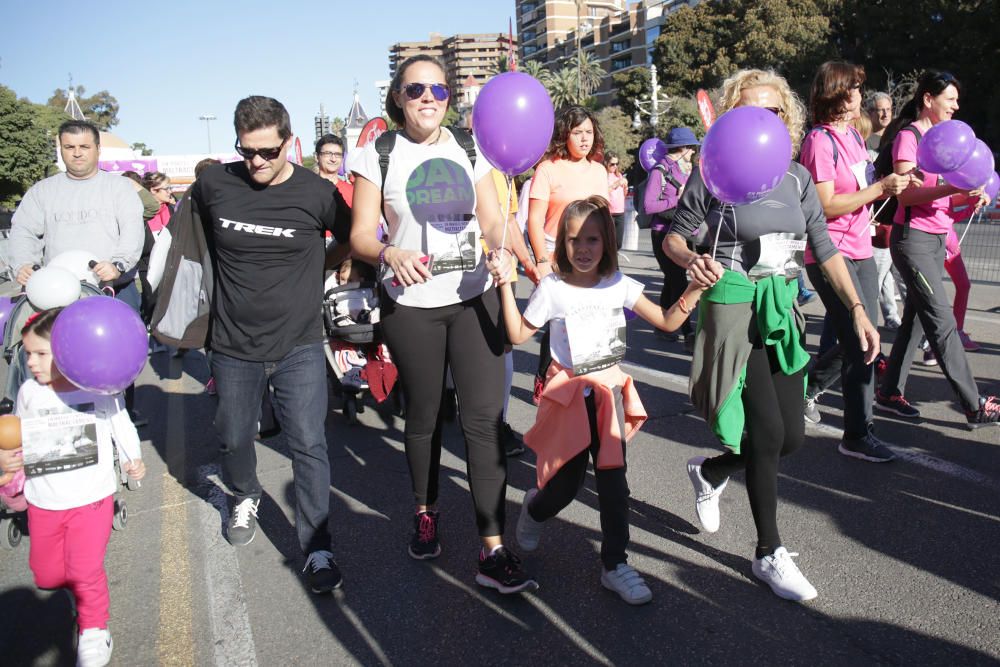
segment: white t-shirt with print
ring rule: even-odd
[[[571,368],[578,375],[612,366],[622,359],[625,349],[625,321],[623,308],[632,308],[643,292],[643,284],[619,272],[615,272],[592,287],[577,287],[570,285],[554,272],[542,280],[532,295],[523,317],[534,327],[539,328],[551,320],[550,348],[553,359],[566,368]]]
[[[22,434],[32,428],[28,421],[40,418],[58,420],[60,415],[68,416],[92,415],[96,431],[97,463],[74,469],[27,477],[24,490],[26,499],[34,506],[48,510],[65,510],[83,506],[106,498],[117,490],[119,482],[114,467],[114,448],[115,442],[124,454],[120,460],[121,464],[141,458],[140,440],[125,408],[123,396],[119,394],[110,396],[96,394],[82,390],[56,393],[49,385],[42,385],[29,378],[19,389],[15,413],[22,419]],[[79,434],[70,434],[68,445],[79,445],[80,438],[73,438]],[[58,441],[65,434],[53,433],[53,449],[57,449]],[[30,448],[25,445],[26,467]]]
[[[432,279],[409,287],[393,286],[392,270],[387,271],[384,286],[390,298],[405,306],[429,308],[454,304],[479,296],[489,288],[491,283],[479,240],[480,229],[476,214],[475,184],[490,174],[491,166],[478,150],[473,173],[466,152],[447,129],[442,128],[442,138],[437,144],[425,145],[413,143],[402,133],[397,134],[383,188],[378,154],[373,141],[366,144],[354,166],[354,172],[382,189],[385,215],[389,227],[387,241],[400,248],[432,256]]]

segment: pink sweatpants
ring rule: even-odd
[[[104,561],[112,527],[114,501],[112,495],[100,501],[80,507],[66,510],[45,510],[29,504],[28,517],[30,536],[29,565],[34,574],[36,586],[43,589],[69,588],[75,597],[79,629],[106,628],[109,617],[109,593]]]
[[[959,332],[964,330],[964,325],[971,288],[971,283],[961,254],[956,233],[952,227],[946,238],[946,258],[944,266],[955,287],[955,298],[953,304],[953,312]]]

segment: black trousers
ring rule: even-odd
[[[626,477],[627,467],[611,469],[597,469],[596,464],[600,443],[594,398],[592,394],[585,397],[590,429],[591,441],[589,447],[564,464],[535,497],[528,508],[529,515],[536,521],[545,521],[555,516],[571,503],[585,483],[589,459],[594,458],[596,484],[598,496],[602,534],[601,560],[605,569],[611,571],[619,564],[627,561],[626,549],[629,542],[629,500],[630,492]],[[614,392],[617,405],[616,414],[622,415],[621,389],[615,388]]]
[[[782,545],[777,525],[777,476],[779,459],[799,449],[804,441],[803,398],[803,372],[785,375],[781,370],[770,346],[754,346],[747,364],[746,383],[742,398],[746,419],[746,435],[742,441],[740,455],[730,451],[705,461],[702,467],[702,474],[709,483],[716,487],[733,474],[742,470],[746,470],[746,487],[758,536],[758,549],[772,550]]]
[[[663,243],[668,233],[667,229],[651,229],[651,238],[654,255],[664,278],[659,301],[659,305],[663,308],[668,308],[683,295],[688,283],[685,269],[672,261],[663,250]],[[692,326],[689,318],[680,326],[680,331],[685,337],[692,334]]]

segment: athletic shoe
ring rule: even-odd
[[[687,462],[687,471],[696,495],[696,513],[704,531],[711,534],[719,530],[720,524],[719,498],[728,482],[728,478],[717,488],[712,486],[701,474],[701,468],[707,457],[694,457]]]
[[[980,407],[975,411],[966,412],[968,424],[971,431],[982,426],[1000,424],[1000,400],[995,396],[980,397]]]
[[[821,414],[818,409],[818,401],[819,395],[811,397],[806,397],[804,405],[804,416],[805,420],[813,424],[818,424],[821,420]]]
[[[923,357],[921,363],[925,366],[938,366],[938,361],[933,351],[928,349],[923,352]]]
[[[538,590],[538,583],[524,571],[520,559],[505,547],[502,546],[488,556],[480,551],[478,570],[476,577],[476,583],[482,586],[495,589],[504,594],[508,594]]]
[[[881,382],[888,369],[888,359],[885,355],[880,353],[877,357],[875,363],[875,368],[876,386],[878,386]]]
[[[428,560],[438,557],[441,552],[441,548],[437,533],[438,512],[429,510],[414,514],[414,531],[408,549],[410,557],[419,560]]]
[[[513,430],[509,423],[503,422],[500,429],[500,437],[504,445],[505,452],[508,457],[515,457],[521,455],[525,449],[521,440]]]
[[[305,576],[308,586],[313,593],[320,594],[330,593],[342,585],[342,575],[330,551],[318,550],[309,554],[302,572]]]
[[[774,593],[784,599],[796,601],[806,601],[817,597],[817,591],[808,581],[797,567],[792,558],[799,555],[795,553],[789,553],[784,547],[780,547],[772,554],[760,559],[753,559],[752,570],[755,576],[769,585]]]
[[[890,412],[902,417],[915,419],[920,417],[920,411],[913,407],[902,394],[895,394],[888,396],[877,390],[875,397],[875,407],[886,412]]]
[[[798,295],[797,300],[799,306],[803,306],[812,302],[816,300],[817,295],[814,291],[808,290],[801,290]]]
[[[896,458],[890,448],[873,433],[871,424],[865,436],[857,439],[843,439],[839,445],[838,450],[843,455],[874,463],[882,463],[891,461]]]
[[[516,538],[519,545],[524,552],[532,552],[536,550],[539,542],[543,524],[531,518],[528,509],[530,502],[534,499],[538,492],[538,488],[532,488],[527,491],[523,500],[519,517],[516,526]]]
[[[604,587],[616,593],[627,603],[633,605],[640,605],[652,601],[652,593],[639,573],[627,563],[619,563],[613,571],[603,570],[601,576],[601,582]]]
[[[980,350],[980,346],[970,338],[968,334],[964,331],[960,330],[958,332],[964,350],[969,351],[976,351]]]
[[[205,386],[206,393],[210,396],[215,396],[218,394],[214,376],[209,378]]]
[[[544,390],[544,378],[536,375],[534,381],[532,397],[532,401],[535,406],[540,405],[541,397]]]
[[[233,546],[244,546],[250,543],[255,535],[257,524],[257,515],[259,499],[249,498],[243,499],[234,506],[227,531],[227,539]]]
[[[899,329],[901,325],[901,320],[886,320],[883,325],[885,329],[890,331],[894,331]]]
[[[77,667],[102,667],[110,662],[113,649],[113,640],[108,629],[90,628],[82,631],[79,637],[77,652]]]

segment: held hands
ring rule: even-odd
[[[553,272],[551,261],[544,261],[536,264],[537,275],[538,279],[537,282],[539,282],[547,276]]]
[[[509,248],[501,247],[490,251],[487,256],[487,267],[490,272],[496,286],[501,286],[510,282],[511,273],[513,269],[512,258],[512,253]]]
[[[862,305],[858,302],[851,310],[853,324],[855,332],[859,339],[861,348],[865,355],[864,359],[866,364],[872,364],[880,352],[880,335],[869,319]]]
[[[21,447],[11,450],[6,450],[0,449],[0,472],[5,473],[14,473],[23,468],[23,451]]]
[[[895,196],[899,194],[910,187],[916,187],[920,185],[919,179],[912,173],[906,174],[890,174],[883,178],[879,182],[883,191],[886,196]]]
[[[138,480],[143,479],[146,473],[146,467],[144,463],[141,459],[133,459],[133,460],[124,464],[123,469],[131,479]]]
[[[426,257],[419,252],[411,250],[406,250],[390,246],[385,251],[384,258],[387,265],[392,269],[396,280],[405,287],[425,282],[433,276],[426,265]]]
[[[721,264],[713,259],[710,255],[702,254],[692,258],[687,268],[687,274],[692,282],[702,289],[709,288],[722,278],[724,270]]]
[[[111,282],[116,280],[122,276],[121,272],[111,262],[105,261],[97,263],[92,269],[93,272],[101,282]]]

